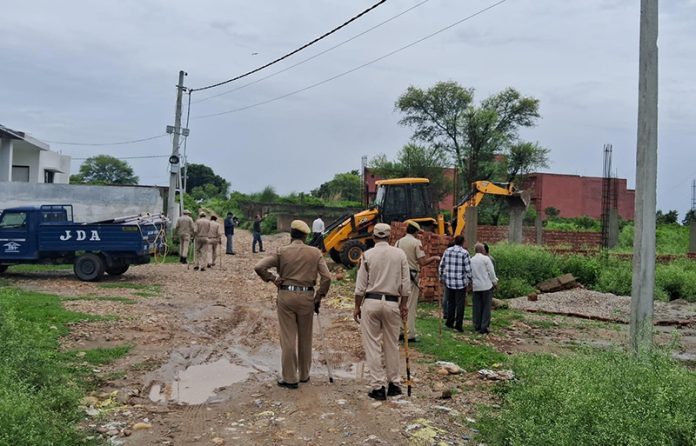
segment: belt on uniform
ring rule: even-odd
[[[377,293],[367,293],[365,296],[366,299],[372,299],[381,300],[383,299],[390,302],[397,302],[400,300],[398,296],[395,296]]]
[[[281,285],[279,289],[284,290],[296,292],[305,292],[314,291],[314,287],[307,287],[291,285]]]

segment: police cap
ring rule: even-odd
[[[305,234],[309,234],[311,232],[309,227],[304,221],[300,220],[293,220],[291,223],[291,229],[299,231]]]
[[[373,233],[373,235],[378,238],[386,238],[390,236],[391,230],[391,229],[390,225],[383,223],[379,223],[374,226]]]

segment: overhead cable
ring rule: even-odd
[[[168,154],[166,155],[145,155],[141,156],[119,157],[113,157],[120,160],[141,159],[163,158],[168,158],[172,155]],[[77,158],[71,157],[71,160],[85,160],[93,158],[94,157],[82,158]]]
[[[359,70],[407,49],[433,37],[439,34],[488,11],[506,2],[508,0],[501,0],[449,25],[408,44],[379,57],[371,60],[363,64],[323,80],[307,86],[273,98],[245,106],[238,108],[216,113],[207,114],[193,117],[193,119],[201,119],[223,115],[242,111],[277,101],[314,88]]]
[[[154,136],[138,139],[128,140],[124,141],[110,142],[98,142],[94,143],[82,142],[55,141],[40,139],[41,141],[46,142],[52,144],[57,144],[79,146],[103,146],[122,145],[133,144],[152,140],[168,136],[166,133]]]
[[[312,56],[298,62],[283,69],[227,91],[193,101],[193,103],[199,103],[237,91],[261,82],[301,65],[325,54],[370,32],[386,24],[428,2],[431,0],[424,0],[411,7],[349,38]]]
[[[248,72],[224,81],[198,88],[190,89],[190,91],[201,91],[217,87],[243,78],[260,71],[285,59],[295,54],[320,41],[343,28],[376,8],[387,1],[385,0],[381,0],[348,20],[342,24],[294,50],[266,64]]]

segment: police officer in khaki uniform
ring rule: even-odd
[[[195,226],[189,210],[184,210],[182,216],[178,218],[174,229],[174,233],[179,240],[180,244],[179,252],[180,254],[180,263],[187,264],[187,258],[190,242],[194,234]]]
[[[417,311],[417,305],[420,293],[419,280],[419,276],[420,268],[440,261],[440,256],[433,256],[426,258],[426,254],[423,250],[421,241],[415,237],[421,229],[419,224],[412,220],[407,220],[407,231],[406,235],[397,241],[395,246],[403,250],[406,255],[408,261],[411,281],[410,292],[408,302],[408,319],[407,326],[409,342],[416,342],[416,328],[415,323]],[[404,334],[402,333],[399,339],[403,339]]]
[[[209,249],[208,249],[210,256],[208,263],[208,268],[215,266],[220,250],[221,238],[221,233],[222,227],[217,220],[217,216],[211,214],[210,221],[210,225],[208,238],[209,240]]]
[[[200,212],[199,217],[195,223],[195,231],[196,265],[193,269],[204,271],[208,261],[209,238],[210,226],[210,222],[206,217],[205,212]]]
[[[387,396],[394,396],[402,394],[400,385],[398,334],[401,320],[406,320],[408,313],[407,303],[411,287],[408,261],[405,253],[400,249],[389,245],[388,240],[391,228],[388,224],[380,223],[375,225],[373,232],[375,246],[365,252],[357,274],[355,292],[355,300],[354,319],[360,324],[363,344],[366,355],[366,362],[370,372],[370,382],[372,389],[367,396],[379,400],[386,400]],[[381,361],[384,357],[384,367]]]
[[[306,223],[300,220],[294,220],[291,224],[291,244],[278,248],[276,253],[266,257],[256,264],[255,271],[265,282],[274,282],[278,289],[277,310],[280,332],[282,379],[278,381],[278,386],[294,389],[298,388],[298,381],[303,383],[308,382],[312,358],[312,347],[313,311],[318,313],[321,300],[327,293],[331,282],[331,276],[321,251],[304,243],[311,230]],[[320,280],[318,289],[313,288],[318,275]],[[276,267],[277,275],[268,270]]]

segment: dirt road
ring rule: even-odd
[[[223,263],[202,273],[178,264],[153,264],[135,267],[120,278],[107,277],[100,283],[80,283],[68,270],[39,273],[8,273],[6,277],[19,286],[69,297],[64,306],[72,310],[107,316],[110,320],[76,324],[63,342],[63,348],[82,350],[130,345],[129,353],[114,363],[97,370],[102,387],[85,401],[86,428],[113,444],[136,445],[332,445],[383,444],[387,445],[474,444],[471,423],[478,403],[492,403],[487,382],[478,379],[476,371],[445,377],[439,375],[431,360],[414,355],[411,365],[415,381],[414,395],[378,403],[368,398],[362,365],[363,355],[357,324],[352,320],[352,283],[335,281],[320,314],[336,382],[329,384],[325,354],[315,329],[314,363],[310,382],[293,391],[275,385],[280,360],[275,311],[275,286],[260,282],[252,267],[261,255],[250,253],[251,236],[242,230],[235,238],[238,256],[224,256]],[[556,323],[533,324],[535,315],[483,340],[506,354],[524,351],[558,351],[567,343],[616,339],[623,330],[588,324],[580,330]],[[265,237],[267,252],[289,241],[289,235]],[[465,390],[446,400],[440,399],[443,383]]]

